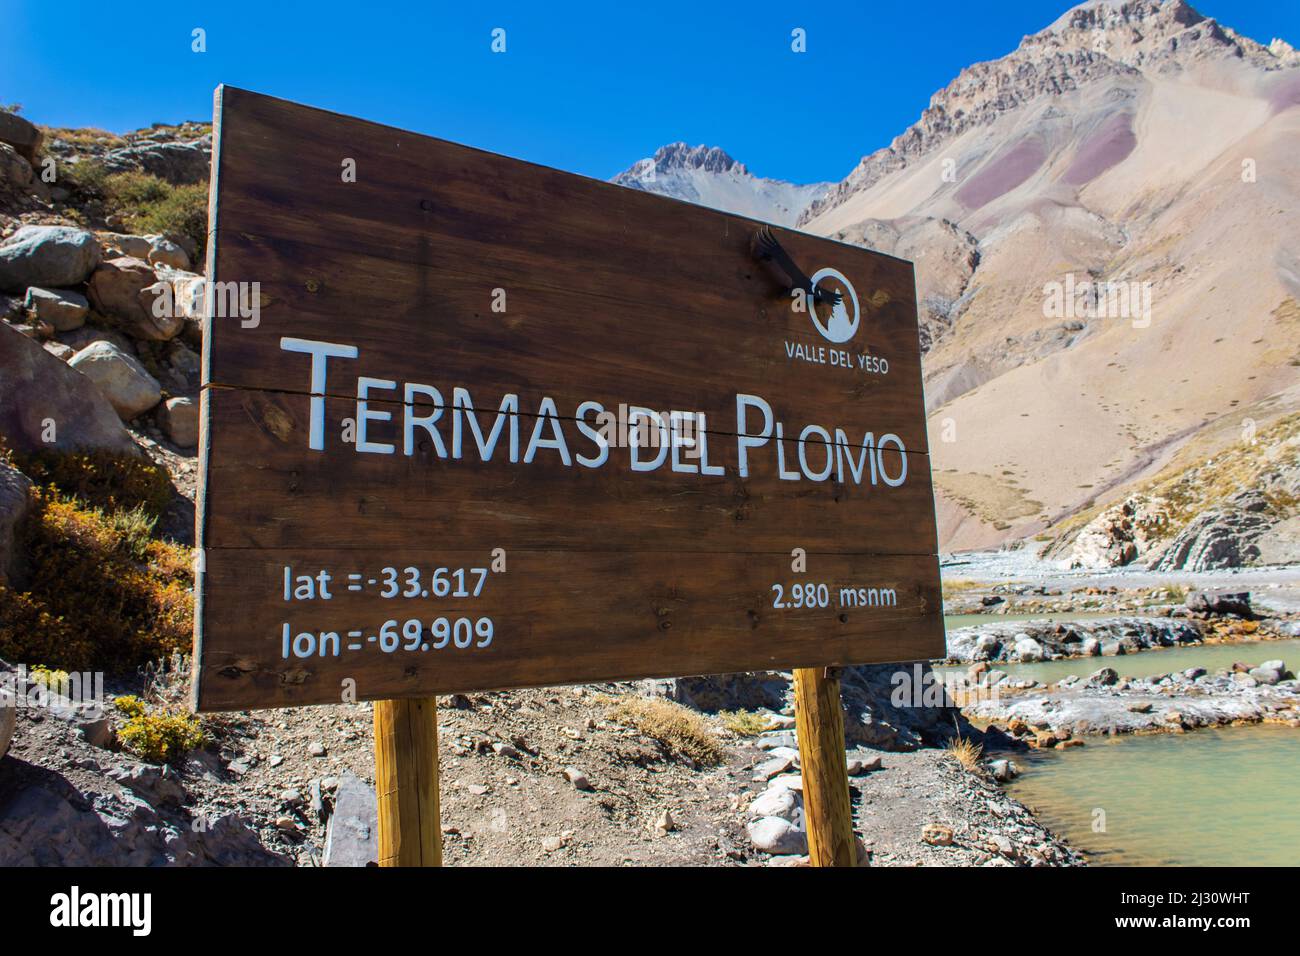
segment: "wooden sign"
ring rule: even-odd
[[[224,86],[217,94],[202,403],[196,699],[200,710],[275,707],[591,681],[922,659],[944,654],[938,562],[911,263],[791,230],[772,230],[783,251],[811,283],[812,296],[754,254],[759,222]]]

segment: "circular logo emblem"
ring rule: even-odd
[[[837,304],[809,302],[809,309],[814,324],[821,335],[832,343],[844,343],[854,336],[859,326],[859,303],[853,286],[840,272],[831,268],[822,268],[811,277],[812,287],[840,293],[840,300]]]

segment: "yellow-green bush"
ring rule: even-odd
[[[187,712],[151,711],[138,697],[128,695],[115,698],[115,708],[126,718],[117,729],[117,738],[123,748],[149,762],[160,763],[178,758],[189,751],[203,746],[207,741],[207,736],[197,717]]]
[[[42,660],[64,669],[122,671],[188,646],[192,627],[192,574],[189,548],[147,536],[153,522],[138,512],[107,512],[42,492],[18,537],[26,556],[30,589],[22,593],[0,587],[0,657],[14,661]]]
[[[109,512],[139,510],[151,517],[158,517],[170,502],[173,494],[171,481],[166,469],[145,458],[102,451],[61,452],[49,450],[28,454],[13,453],[9,457],[14,465],[37,484],[53,490],[60,495],[75,498],[89,506]]]

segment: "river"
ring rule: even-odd
[[[1300,730],[1280,725],[1264,724],[1196,730],[1190,733],[1108,737],[1088,736],[1086,746],[1062,751],[1031,751],[1012,757],[1023,773],[1009,788],[1014,796],[1034,810],[1041,821],[1088,854],[1091,863],[1103,865],[1300,865],[1300,816],[1294,805],[1300,790]],[[1254,664],[1281,658],[1294,670],[1300,667],[1300,640],[1181,646],[1114,657],[993,665],[1014,677],[1051,683],[1073,673],[1084,677],[1101,666],[1114,668],[1123,677],[1147,677],[1197,666],[1216,672],[1238,660]],[[963,672],[965,665],[941,670]]]

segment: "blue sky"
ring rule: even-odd
[[[24,116],[54,126],[94,126],[119,132],[161,121],[210,118],[212,89],[223,82],[441,137],[604,179],[675,139],[721,146],[757,174],[801,182],[843,179],[861,156],[883,146],[918,118],[931,96],[969,63],[1000,57],[1069,8],[1069,0],[1005,2],[775,2],[563,4],[288,2],[127,5],[71,0],[5,0],[0,22],[0,102],[24,104]],[[1300,44],[1300,3],[1295,0],[1192,0],[1198,10],[1263,43],[1276,36]],[[790,35],[795,26],[807,31],[807,53],[792,53]],[[207,53],[191,52],[191,29],[206,29]],[[506,29],[506,53],[491,53],[491,30]]]

